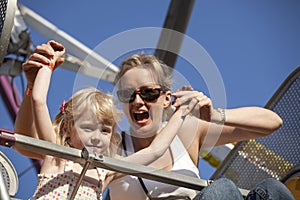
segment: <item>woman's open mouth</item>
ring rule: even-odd
[[[149,116],[149,112],[145,111],[140,111],[138,112],[134,112],[133,114],[134,120],[135,120],[137,124],[145,124],[148,120]]]

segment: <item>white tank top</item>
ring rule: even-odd
[[[128,175],[114,181],[109,184],[111,200],[132,200],[134,199],[139,200],[148,199],[145,192],[142,187],[137,176]],[[198,168],[194,164],[184,146],[177,135],[172,142],[170,146],[171,152],[173,157],[173,161],[174,165],[170,171],[177,173],[182,174],[193,177],[200,178]],[[197,191],[190,189],[154,181],[142,178],[143,181],[151,197],[166,197],[171,195],[174,196],[189,196],[191,199],[196,195]],[[134,152],[132,141],[131,137],[127,135],[125,138],[125,142],[128,156]],[[123,149],[123,157],[125,153]]]

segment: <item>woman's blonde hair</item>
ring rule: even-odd
[[[94,113],[98,120],[102,121],[113,126],[113,132],[110,144],[110,156],[114,156],[120,143],[120,136],[115,130],[117,123],[122,117],[122,112],[115,107],[113,101],[112,96],[101,92],[95,88],[87,88],[78,91],[66,102],[62,106],[60,113],[54,118],[53,123],[54,130],[57,135],[57,144],[69,146],[70,134],[74,125],[74,122],[76,118],[85,112],[90,111]]]
[[[129,70],[133,68],[142,68],[150,70],[153,74],[153,76],[157,81],[157,83],[167,90],[170,90],[171,84],[171,68],[158,59],[153,55],[149,54],[133,54],[127,58],[121,63],[121,67],[120,70],[116,76],[114,81],[115,85],[119,87],[119,81],[124,74]]]

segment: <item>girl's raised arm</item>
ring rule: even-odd
[[[127,157],[122,158],[122,160],[143,165],[148,165],[156,160],[164,154],[169,147],[180,128],[184,120],[186,115],[185,113],[185,109],[181,108],[174,112],[174,113],[169,120],[168,124],[164,127],[154,139],[151,144],[147,147],[138,151],[135,153]],[[114,172],[110,172],[112,173],[108,175],[112,175],[114,177],[111,179],[116,179],[121,177],[125,175],[120,173]]]
[[[56,135],[53,128],[52,123],[47,105],[47,96],[50,83],[51,76],[54,69],[56,60],[63,55],[65,51],[62,45],[53,41],[49,41],[44,47],[46,51],[50,53],[48,54],[39,55],[49,63],[46,67],[42,67],[38,72],[36,77],[32,92],[32,100],[34,120],[39,139],[45,140],[51,142],[56,143]]]

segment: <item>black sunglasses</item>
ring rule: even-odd
[[[130,88],[132,89],[118,90],[117,92],[118,100],[124,103],[130,103],[134,101],[136,97],[137,94],[141,97],[143,101],[150,102],[152,102],[158,99],[161,93],[162,92],[166,92],[166,90],[162,88],[146,87],[142,87],[138,89],[136,89]]]

